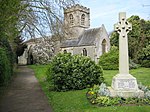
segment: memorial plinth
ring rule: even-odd
[[[115,23],[115,32],[116,30],[118,34],[119,32],[119,74],[113,77],[112,82],[112,87],[109,88],[112,97],[120,96],[118,97],[142,97],[144,96],[144,92],[138,89],[137,79],[130,74],[129,73],[129,67],[128,50],[128,40],[127,35],[132,29],[132,25],[126,21],[126,14],[125,12],[121,12],[120,14],[119,12],[119,21],[116,25]]]

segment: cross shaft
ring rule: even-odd
[[[129,66],[128,51],[128,41],[127,34],[130,33],[128,32],[132,30],[132,25],[126,21],[126,14],[125,12],[121,12],[120,14],[119,12],[119,21],[116,25],[115,23],[115,32],[116,30],[118,34],[119,32],[119,73],[122,75],[129,74]]]

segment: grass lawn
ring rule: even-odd
[[[47,83],[45,80],[45,73],[48,67],[48,66],[41,65],[35,66],[37,65],[31,65],[33,66],[29,66],[35,71],[35,74],[41,85],[43,90],[47,96],[50,104],[55,112],[150,112],[150,106],[119,106],[101,107],[97,107],[90,104],[86,98],[86,96],[85,96],[87,91],[86,89],[82,90],[73,91],[63,92],[59,92],[49,91],[48,88]],[[148,68],[138,68],[140,69],[131,70],[130,73],[131,74],[136,77],[138,81],[147,86],[150,86],[150,79],[149,77],[150,73],[150,69]],[[114,70],[106,70],[108,71],[104,71],[104,75],[105,81],[107,84],[107,85],[111,85],[112,77],[118,73],[118,71]]]

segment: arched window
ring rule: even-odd
[[[87,52],[86,48],[83,48],[83,56],[87,56]]]
[[[74,23],[74,19],[72,14],[69,15],[70,23],[72,26]]]
[[[106,52],[106,41],[105,38],[102,42],[102,54]]]
[[[85,25],[85,14],[82,14],[81,17],[81,25]]]
[[[67,50],[64,50],[64,53],[67,53]]]

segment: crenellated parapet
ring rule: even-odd
[[[88,13],[90,13],[90,8],[88,8],[78,4],[75,5],[70,7],[65,8],[64,10],[64,14],[69,12],[80,11]]]

